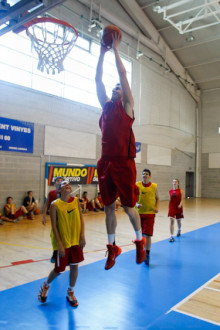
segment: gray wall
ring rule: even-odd
[[[203,92],[202,101],[202,177],[202,196],[212,198],[220,198],[220,134],[218,134],[218,128],[220,125],[220,95],[219,90],[212,90],[210,91]],[[211,161],[213,156],[215,161]]]
[[[39,200],[41,208],[44,200],[44,179],[46,162],[65,162],[77,164],[95,164],[100,155],[100,131],[98,125],[101,110],[96,108],[81,104],[12,84],[0,81],[0,116],[20,120],[31,122],[35,123],[34,146],[34,151],[33,155],[0,151],[0,175],[2,184],[0,188],[0,207],[5,204],[5,198],[9,195],[13,196],[18,207],[22,202],[26,190],[33,190],[35,198]],[[183,189],[185,189],[185,171],[195,172],[195,143],[196,129],[195,102],[180,83],[173,75],[165,73],[163,69],[143,57],[137,62],[136,57],[137,40],[129,37],[123,30],[123,40],[127,42],[121,44],[120,52],[128,56],[128,43],[130,44],[129,55],[133,65],[132,91],[135,101],[135,119],[134,130],[137,141],[142,143],[142,162],[137,164],[138,180],[140,180],[141,170],[146,167],[152,169],[152,180],[157,182],[161,199],[168,199],[168,191],[171,187],[173,177],[179,178]],[[44,152],[45,128],[47,126],[62,128],[96,135],[96,154],[94,159],[83,159],[50,155],[46,156]],[[81,19],[81,15],[89,18],[89,9],[76,2],[67,1],[64,6],[59,6],[51,12],[60,19],[67,19],[70,23],[74,21],[74,26],[80,31],[88,31],[88,22]],[[171,154],[171,162],[169,166],[152,162],[148,165],[147,154],[147,144],[158,147],[168,148]],[[96,191],[95,187],[90,185],[86,189],[89,193],[91,198],[95,196]],[[159,57],[146,48],[145,52],[156,60],[161,61]],[[128,16],[124,12],[122,18],[133,25]],[[107,10],[113,10],[117,7],[112,6]],[[67,10],[68,5],[73,11]],[[109,23],[103,18],[104,24]],[[77,19],[75,12],[79,12]]]

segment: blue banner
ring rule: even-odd
[[[139,153],[141,150],[141,143],[139,142],[135,142],[136,149],[136,153]]]
[[[22,152],[27,153],[33,153],[33,148],[34,128],[34,124],[32,123],[15,120],[6,118],[0,117],[0,151]]]

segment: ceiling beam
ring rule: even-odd
[[[203,83],[215,81],[220,80],[220,76],[216,76],[214,77],[213,77],[205,79],[197,80],[196,83]]]
[[[124,9],[132,18],[144,34],[151,36],[152,40],[157,46],[162,56],[166,62],[175,73],[183,78],[187,79],[189,81],[194,85],[195,83],[183,66],[179,61],[176,56],[172,51],[165,41],[141,8],[135,0],[118,0]],[[195,88],[195,87],[183,82],[185,87],[196,101],[199,102],[200,98],[200,94]]]
[[[108,11],[103,7],[101,7],[101,16],[113,24],[118,26],[123,31],[137,40],[139,37],[139,42],[140,42],[145,45],[156,53],[160,55],[161,55],[161,52],[158,47],[153,41],[143,34],[133,28],[129,25],[123,22],[120,17],[117,17],[117,15],[113,14]],[[90,8],[91,2],[90,0],[79,0],[79,2],[85,5],[89,8]],[[97,14],[99,11],[99,7],[94,1],[92,7]]]
[[[219,63],[220,62],[220,58],[215,58],[217,59],[213,59],[198,63],[190,65],[183,67],[186,69],[191,68],[195,68],[199,66],[203,66],[211,64]]]
[[[10,7],[10,8],[0,19],[0,25],[4,26],[0,30],[0,36],[5,34],[20,27],[24,24],[30,21],[36,17],[40,15],[42,15],[47,11],[58,5],[62,4],[65,0],[21,0],[21,1]]]

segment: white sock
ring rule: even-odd
[[[73,286],[69,286],[69,291],[73,292],[74,291],[74,287]]]
[[[139,231],[135,231],[136,235],[136,240],[142,240],[142,230],[140,229]]]
[[[113,244],[115,240],[115,234],[108,234],[108,244],[114,245]]]
[[[50,286],[50,285],[46,280],[44,283],[47,287]]]

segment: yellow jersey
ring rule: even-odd
[[[138,208],[136,208],[139,214],[155,214],[154,210],[156,206],[156,194],[157,184],[153,183],[151,183],[151,185],[147,187],[145,187],[141,181],[139,182],[136,183],[136,184],[139,190],[139,193],[138,204],[142,204],[142,207]]]
[[[78,199],[74,197],[74,200],[70,202],[65,202],[60,199],[54,200],[54,204],[56,208],[57,216],[57,226],[60,237],[64,248],[69,248],[75,245],[79,245],[80,236],[81,232],[81,222],[79,209],[78,204]],[[54,235],[53,230],[51,232],[51,238],[53,250],[58,250],[58,245]]]

